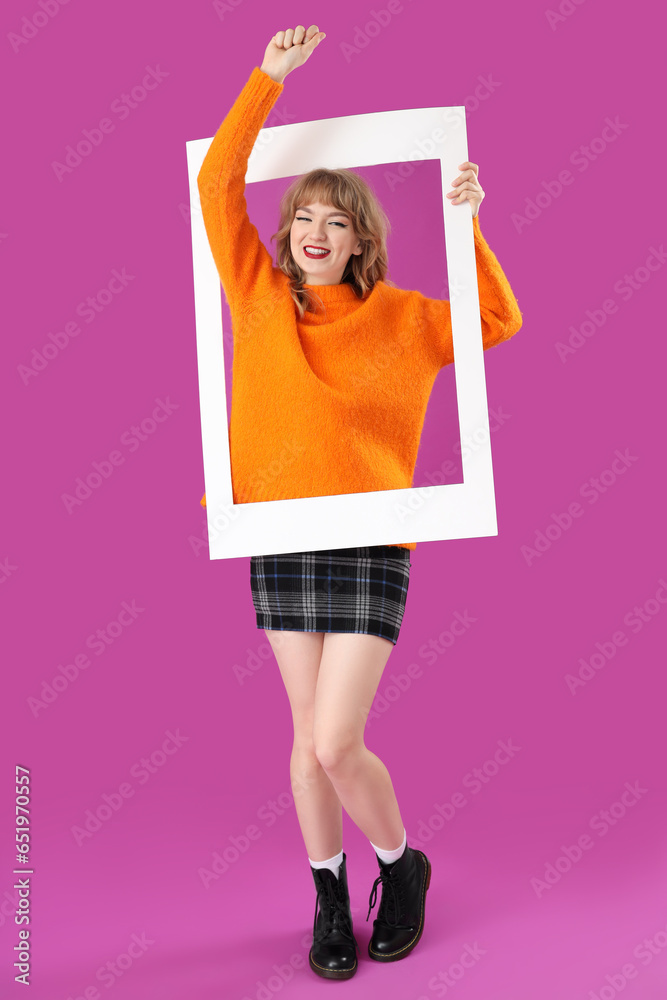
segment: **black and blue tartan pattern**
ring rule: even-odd
[[[411,566],[410,549],[379,545],[371,546],[252,556],[250,562],[251,589],[256,616],[257,629],[361,633],[379,635],[396,644],[404,614]]]

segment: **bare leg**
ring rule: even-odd
[[[366,721],[384,668],[394,645],[387,639],[368,634],[325,633],[316,689],[313,737],[317,757],[329,778],[346,812],[372,843],[382,850],[390,851],[399,847],[403,841],[404,828],[390,776],[383,762],[364,745],[363,735]]]
[[[335,789],[316,756],[313,741],[313,718],[318,672],[323,645],[324,633],[281,630],[265,630],[278,664],[290,703],[294,730],[294,739],[290,763],[290,775],[296,810],[308,857],[314,861],[327,860],[342,851],[342,807]]]

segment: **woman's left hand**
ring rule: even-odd
[[[475,218],[478,214],[480,205],[485,195],[478,179],[479,166],[469,161],[459,164],[459,169],[463,172],[452,182],[452,186],[457,189],[447,193],[447,198],[451,198],[452,204],[461,204],[465,199],[470,202],[472,209],[472,217]]]

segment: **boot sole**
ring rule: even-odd
[[[394,952],[385,954],[376,953],[371,949],[372,938],[369,942],[368,951],[369,957],[376,961],[385,962],[389,962],[399,960],[405,957],[412,951],[419,941],[422,935],[424,926],[425,906],[425,896],[430,884],[431,876],[431,864],[422,851],[416,851],[423,859],[425,863],[425,872],[426,878],[422,894],[420,920],[418,931],[416,935],[411,942]]]
[[[351,969],[341,970],[336,970],[326,969],[314,963],[311,955],[309,953],[309,963],[312,970],[319,976],[323,978],[335,979],[339,980],[351,978],[356,972],[358,963],[355,960],[355,964]]]

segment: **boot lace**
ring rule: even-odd
[[[389,869],[381,869],[379,875],[374,882],[369,899],[369,908],[366,920],[368,921],[371,911],[377,902],[377,886],[382,883],[381,901],[378,909],[377,920],[389,926],[396,927],[408,926],[399,923],[399,917],[405,902],[405,884],[393,867]]]
[[[317,893],[313,929],[313,942],[319,943],[336,927],[336,916],[338,916],[337,927],[341,934],[353,942],[357,952],[359,947],[351,927],[348,916],[346,902],[336,890],[342,888],[337,881],[335,889],[332,882],[327,880],[323,884],[322,889]],[[317,925],[318,909],[322,916],[322,921],[318,932]],[[324,901],[320,898],[324,896]],[[325,905],[320,905],[322,901]]]

